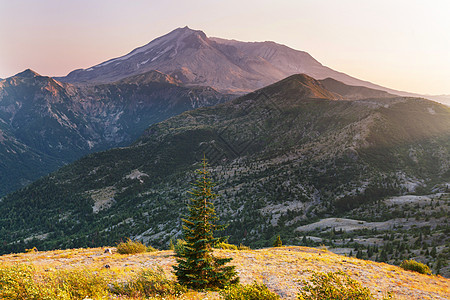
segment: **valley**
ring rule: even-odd
[[[448,231],[448,224],[443,222],[448,214],[448,179],[450,108],[425,99],[399,97],[369,98],[349,101],[337,93],[326,89],[322,83],[306,75],[294,75],[265,88],[216,106],[189,111],[151,126],[130,146],[89,155],[2,199],[0,225],[4,242],[0,248],[2,252],[20,252],[26,248],[51,249],[110,245],[129,236],[161,248],[167,247],[170,241],[181,236],[180,217],[184,212],[192,171],[204,154],[209,160],[219,198],[216,205],[222,223],[229,225],[223,233],[231,243],[241,243],[257,248],[270,246],[275,236],[281,235],[286,244],[299,245],[304,244],[352,249],[355,256],[396,263],[407,257],[422,259],[444,275],[448,272],[448,241],[443,237]],[[428,216],[414,211],[416,205],[403,208],[405,214],[397,216],[395,199],[389,197],[404,195],[425,195],[440,192],[430,209],[429,221],[420,221]],[[369,224],[367,228],[339,228],[330,222],[321,227],[335,226],[335,231],[315,229],[311,223],[330,218],[355,219],[346,223],[387,222],[385,226]],[[406,217],[419,219],[409,228],[392,228]],[[404,250],[393,253],[393,245],[399,246],[401,241]],[[423,233],[418,243],[416,232]]]

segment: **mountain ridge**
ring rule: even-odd
[[[268,86],[262,89],[269,91],[275,89],[281,90],[283,93],[290,94],[296,94],[297,97],[304,98],[311,98],[335,100],[342,99],[342,96],[332,93],[328,90],[325,87],[322,83],[309,76],[305,74],[294,74],[280,81]]]
[[[58,80],[80,84],[101,83],[113,82],[129,76],[152,70],[158,70],[173,77],[188,85],[208,85],[222,92],[242,95],[273,83],[294,74],[305,73],[312,77],[320,80],[330,77],[348,85],[361,86],[384,91],[395,95],[411,97],[422,97],[450,105],[450,100],[444,96],[421,95],[388,88],[356,78],[322,65],[307,52],[293,49],[287,46],[270,41],[260,42],[244,42],[214,37],[208,37],[202,30],[193,30],[186,26],[172,31],[151,41],[147,44],[137,48],[125,55],[111,59],[86,69],[78,69],[71,72],[66,77],[57,77]]]
[[[57,81],[50,77],[40,75],[32,70],[28,69],[0,82],[0,156],[2,160],[0,167],[0,195],[14,190],[63,165],[91,152],[105,150],[113,147],[124,146],[135,140],[149,125],[186,110],[215,104],[228,100],[230,96],[221,94],[210,87],[184,87],[171,77],[158,71],[152,71],[113,83],[90,86],[77,86]]]

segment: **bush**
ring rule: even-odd
[[[158,251],[158,250],[150,245],[146,247],[146,252],[154,252]]]
[[[236,245],[230,244],[223,242],[219,243],[214,247],[220,249],[234,250],[238,250],[238,247]]]
[[[30,266],[21,265],[17,265],[12,267],[0,268],[0,299],[10,300],[15,299],[34,299],[41,295],[47,296],[45,291],[42,291],[41,287],[37,285],[34,276],[34,268]]]
[[[54,273],[49,273],[39,274],[32,266],[24,265],[18,265],[10,267],[0,268],[0,299],[5,300],[20,299],[53,300],[62,300],[83,299],[87,297],[95,299],[103,299],[108,295],[107,276],[100,271],[94,270],[79,270],[61,271]]]
[[[423,274],[431,274],[431,272],[430,268],[426,265],[422,263],[418,262],[414,260],[404,260],[400,265],[400,267],[406,270],[413,271]]]
[[[20,299],[41,300],[60,300],[91,299],[106,299],[112,293],[124,296],[140,299],[144,297],[154,297],[171,295],[178,296],[186,291],[186,289],[174,281],[167,279],[161,268],[156,271],[148,270],[143,270],[132,278],[129,282],[123,283],[113,283],[111,289],[107,283],[117,280],[112,274],[103,269],[78,269],[39,273],[34,267],[27,265],[16,265],[9,267],[0,267],[0,300],[16,300]]]
[[[184,252],[186,244],[186,241],[182,239],[178,239],[176,245],[174,247],[174,251],[178,256],[183,254],[182,253]]]
[[[87,297],[97,299],[102,299],[109,294],[108,287],[108,278],[102,271],[96,270],[80,269],[82,270],[64,270],[56,273],[55,283],[58,285],[55,291],[62,290],[69,296],[68,299],[83,299]],[[62,298],[54,298],[58,300]]]
[[[230,286],[220,292],[220,295],[226,300],[273,300],[282,299],[277,294],[269,290],[266,285],[254,282],[252,285],[243,285],[239,284]]]
[[[35,247],[34,247],[30,249],[25,249],[25,253],[33,253],[38,252],[38,249]]]
[[[318,272],[311,272],[313,273],[309,281],[303,281],[304,285],[298,295],[298,299],[303,300],[319,300],[324,299],[347,300],[372,300],[376,299],[367,287],[363,287],[359,282],[351,278],[345,273],[341,271],[336,272],[330,272],[326,273]],[[388,295],[385,299],[390,299],[390,295]]]
[[[147,251],[147,247],[145,245],[138,241],[133,241],[129,238],[126,242],[122,242],[118,244],[117,245],[117,249],[118,253],[123,254],[129,254],[142,253]]]
[[[186,289],[175,281],[166,278],[164,271],[158,267],[157,271],[149,270],[141,270],[131,281],[124,283],[118,283],[114,284],[113,293],[121,295],[126,295],[132,297],[151,297],[173,295],[178,296],[186,292]]]
[[[242,244],[241,243],[238,247],[238,250],[251,250],[251,248]]]

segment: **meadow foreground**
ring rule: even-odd
[[[299,289],[302,285],[301,280],[309,278],[310,274],[309,270],[324,272],[341,270],[368,287],[374,295],[380,298],[390,292],[394,299],[447,299],[450,292],[450,280],[439,276],[430,276],[404,270],[396,266],[337,255],[325,250],[304,247],[290,246],[286,247],[258,249],[259,250],[215,250],[214,254],[221,257],[233,257],[231,264],[235,265],[242,284],[250,284],[254,281],[265,284],[284,299],[295,299]],[[101,270],[110,272],[118,278],[125,280],[143,268],[156,269],[160,266],[169,278],[173,278],[172,265],[176,263],[173,251],[160,251],[129,255],[118,254],[115,248],[110,248],[112,253],[105,252],[106,248],[92,248],[90,249],[75,249],[25,253],[4,255],[0,257],[0,268],[20,264],[32,265],[38,273],[48,273],[63,270],[88,270],[94,272]],[[211,292],[206,295],[199,293],[188,293],[179,299],[221,299],[220,295]]]

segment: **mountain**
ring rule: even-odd
[[[122,80],[114,83],[80,87],[58,81],[46,76],[42,76],[31,70],[25,71],[0,82],[0,195],[10,192],[86,154],[120,146],[126,146],[140,136],[148,126],[189,109],[216,104],[228,100],[231,96],[223,95],[209,87],[183,87],[176,79],[156,71],[152,71]]]
[[[332,78],[349,85],[366,87],[404,96],[419,96],[411,93],[397,91],[360,80],[322,65],[307,52],[296,50],[274,42],[243,42],[209,37],[203,32],[199,30],[193,30],[187,27],[178,28],[123,56],[109,60],[87,69],[78,69],[59,79],[64,82],[89,84],[114,82],[123,78],[153,70],[158,70],[175,78],[185,84],[210,86],[222,92],[243,94],[263,87],[294,74],[304,73],[316,79]]]
[[[425,99],[400,97],[347,100],[342,96],[325,88],[325,84],[303,74],[292,76],[254,92],[219,105],[188,111],[149,127],[137,141],[130,146],[89,155],[2,199],[0,207],[0,231],[4,240],[0,252],[18,251],[26,247],[36,246],[40,249],[80,247],[111,244],[128,236],[151,242],[155,246],[166,244],[180,234],[180,216],[183,212],[196,165],[204,155],[209,159],[220,196],[216,204],[221,220],[229,225],[223,234],[230,236],[230,241],[259,247],[270,245],[274,236],[280,233],[286,243],[299,243],[304,234],[300,226],[332,216],[342,216],[351,210],[361,216],[360,207],[371,206],[367,210],[373,218],[393,216],[383,210],[381,200],[388,196],[412,193],[419,194],[445,192],[449,182],[450,140],[450,108]],[[424,223],[428,229],[446,230],[435,226],[444,222],[437,206],[437,215]],[[355,91],[371,93],[377,92],[334,83],[334,87],[355,96]],[[445,238],[427,232],[430,243],[441,243]],[[349,241],[352,235],[343,232],[342,240]],[[331,235],[323,235],[324,243],[331,243]],[[413,227],[415,233],[422,229]]]

